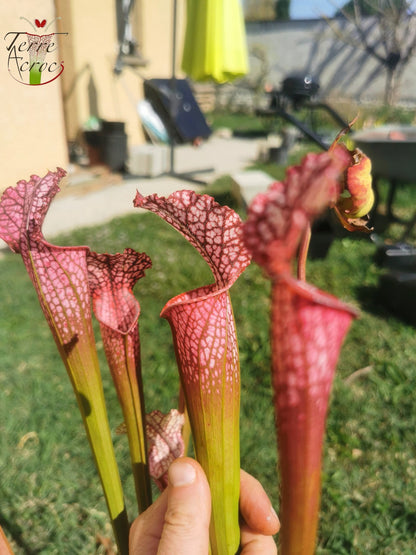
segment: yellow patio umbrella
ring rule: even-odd
[[[182,61],[182,69],[190,78],[196,81],[203,81],[212,80],[219,83],[223,83],[245,75],[248,70],[248,59],[244,20],[241,0],[187,0],[187,20]]]

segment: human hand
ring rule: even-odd
[[[209,526],[211,511],[211,497],[208,483],[202,468],[194,459],[182,458],[173,462],[168,470],[169,486],[154,503],[135,520],[130,531],[130,555],[207,555],[209,551]],[[277,551],[272,535],[278,532],[280,523],[261,484],[254,477],[241,470],[240,481],[241,547],[241,555],[275,555]]]

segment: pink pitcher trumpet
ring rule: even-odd
[[[147,460],[145,428],[145,412],[140,359],[140,346],[138,322],[140,311],[140,305],[133,293],[133,288],[137,281],[144,276],[145,270],[151,267],[151,259],[144,253],[139,253],[131,249],[127,249],[121,254],[98,254],[90,251],[87,258],[89,285],[93,303],[93,309],[100,326],[104,349],[122,410],[127,433],[139,514],[151,505],[151,490]]]
[[[153,211],[179,231],[200,253],[209,265],[214,275],[215,283],[177,296],[169,301],[162,311],[161,316],[167,319],[171,327],[180,375],[190,419],[196,455],[207,475],[212,492],[212,512],[210,536],[212,554],[233,555],[237,552],[239,544],[238,508],[240,463],[239,458],[239,422],[240,382],[238,349],[234,318],[229,293],[230,287],[250,262],[250,257],[242,241],[241,221],[238,215],[228,207],[222,207],[207,195],[199,195],[190,191],[179,191],[166,198],[160,198],[155,195],[144,197],[138,193],[135,199],[135,206]]]
[[[42,178],[34,176],[27,182],[23,180],[3,193],[0,203],[0,236],[14,252],[20,253],[38,296],[40,304],[68,373],[73,387],[101,480],[120,553],[128,553],[128,524],[121,483],[111,438],[92,325],[90,293],[88,284],[87,256],[89,251],[88,247],[58,247],[47,242],[43,237],[41,228],[52,199],[59,190],[58,184],[65,172],[59,169]]]
[[[334,297],[292,277],[292,261],[296,256],[303,236],[313,219],[337,199],[340,189],[338,179],[348,162],[343,150],[336,149],[332,153],[308,154],[299,166],[290,168],[283,183],[273,183],[267,192],[256,197],[250,207],[244,230],[245,243],[252,253],[254,260],[265,269],[272,282],[271,333],[272,359],[272,379],[279,452],[281,495],[281,555],[309,555],[315,552],[320,501],[322,448],[329,397],[336,365],[342,343],[351,321],[357,312]]]

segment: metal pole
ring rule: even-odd
[[[171,70],[170,113],[172,122],[174,122],[177,111],[176,84],[176,45],[177,23],[177,0],[173,0],[173,13],[172,20],[173,18],[172,31],[172,65]],[[171,141],[170,148],[170,170],[171,174],[175,174],[174,168],[175,164],[174,155],[174,138],[173,133],[169,140]]]

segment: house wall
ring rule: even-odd
[[[254,46],[262,48],[267,57],[269,68],[267,75],[267,81],[278,89],[284,77],[292,73],[310,74],[320,82],[320,93],[324,98],[351,99],[361,102],[382,101],[385,88],[385,73],[380,64],[372,57],[361,50],[348,45],[338,39],[325,21],[317,20],[296,20],[284,22],[250,22],[246,23],[248,47],[252,50]],[[404,72],[399,99],[402,103],[416,104],[416,60],[414,56]],[[367,34],[370,40],[374,35],[374,20],[368,18],[365,23]],[[346,21],[343,25],[350,25]]]
[[[43,175],[49,169],[67,165],[67,154],[61,92],[61,76],[51,83],[41,86],[31,86],[20,83],[13,79],[8,70],[8,53],[6,47],[9,43],[5,37],[6,33],[18,31],[35,33],[28,21],[19,18],[24,17],[33,23],[36,18],[46,19],[48,23],[56,16],[53,0],[19,0],[19,2],[3,2],[0,11],[1,15],[0,26],[1,33],[0,50],[0,127],[1,131],[0,142],[0,164],[1,168],[0,191],[16,183],[19,179],[28,178],[32,174]],[[57,29],[54,24],[48,31],[49,33]]]
[[[275,0],[245,0],[243,4],[244,10],[244,14],[247,21],[267,20],[271,20],[275,19]]]
[[[0,190],[34,173],[41,175],[57,166],[68,167],[68,141],[79,140],[84,125],[90,116],[97,116],[104,119],[125,121],[129,146],[143,142],[144,138],[137,112],[137,103],[142,97],[143,79],[154,77],[168,78],[171,74],[172,48],[173,0],[136,0],[132,22],[143,56],[147,61],[147,65],[136,70],[125,68],[119,77],[112,73],[118,50],[115,0],[30,0],[19,0],[19,2],[3,2],[0,12],[2,16],[0,26],[3,40],[7,32],[18,31],[42,34],[41,30],[33,30],[30,23],[20,18],[25,17],[33,24],[36,18],[50,22],[56,17],[60,17],[47,32],[68,33],[59,37],[59,53],[55,54],[57,62],[64,61],[64,72],[54,82],[41,86],[29,86],[15,81],[9,74],[8,63],[7,40],[0,41],[0,113],[2,135],[0,145],[0,161],[2,168]],[[179,77],[185,15],[185,0],[177,0],[177,73]]]
[[[142,97],[143,79],[150,77],[167,77],[171,76],[173,0],[137,0],[132,17],[132,21],[143,56],[147,61],[146,66],[135,69],[125,68],[119,76],[115,75],[113,71],[118,49],[115,0],[56,0],[57,12],[62,16],[61,25],[69,29],[69,41],[62,41],[62,54],[68,61],[62,80],[65,118],[69,140],[76,140],[89,117],[96,116],[106,120],[125,121],[129,147],[144,140],[137,112],[137,103]],[[178,60],[181,51],[184,1],[179,0],[177,16],[177,40]]]

